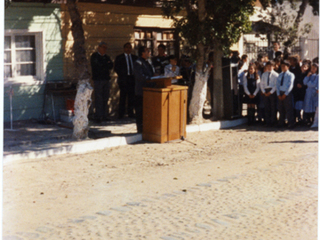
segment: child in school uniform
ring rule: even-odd
[[[299,57],[296,55],[291,55],[293,56],[289,56],[290,66],[289,71],[295,75],[294,85],[292,90],[294,102],[294,112],[295,122],[301,123],[301,106],[304,99],[305,89],[303,85],[302,69],[301,69],[299,61]]]
[[[318,119],[319,115],[318,111],[319,107],[317,105],[316,110],[313,123],[311,126],[311,128],[318,128]],[[319,87],[317,85],[316,89],[318,95],[319,93]]]
[[[277,115],[276,117],[277,110],[276,106],[277,104],[276,87],[277,79],[279,74],[278,73],[274,71],[274,63],[273,61],[269,61],[266,65],[266,72],[263,73],[261,79],[260,84],[260,88],[262,93],[264,97],[265,111],[265,118],[267,126],[273,126],[275,125],[277,120]]]
[[[294,90],[296,87],[296,95],[294,96],[294,100],[295,116],[298,123],[301,124],[305,121],[305,114],[303,110],[304,106],[304,101],[306,89],[307,88],[303,83],[304,78],[306,77],[310,70],[311,66],[311,64],[307,62],[303,62],[300,68],[301,70],[301,74],[299,78],[297,79],[295,79],[294,86]]]
[[[260,89],[260,80],[255,64],[250,64],[248,70],[248,71],[243,77],[243,84],[247,105],[247,109],[248,125],[250,125],[254,124],[255,120],[255,112],[256,104],[258,103],[258,99],[257,95]]]
[[[288,125],[289,129],[294,128],[295,124],[294,115],[293,96],[292,91],[294,83],[294,78],[295,78],[294,74],[289,71],[290,63],[289,61],[285,60],[284,59],[281,63],[281,67],[282,71],[279,75],[277,79],[277,90],[278,102],[279,118],[279,122],[278,127],[284,127],[286,117],[288,120]]]
[[[318,106],[318,82],[319,78],[318,73],[318,64],[314,63],[313,65],[312,63],[311,69],[307,76],[303,79],[303,84],[307,86],[304,102],[304,110],[308,126],[310,126],[313,122],[316,109]]]
[[[257,96],[258,100],[257,105],[257,112],[258,122],[264,124],[265,124],[265,107],[263,97],[263,95],[260,90]],[[265,71],[265,62],[260,62],[256,61],[255,63],[256,67],[256,70],[259,76],[260,80],[262,75]],[[264,60],[265,56],[264,55],[260,55],[262,56],[262,60]]]

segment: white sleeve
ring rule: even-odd
[[[244,92],[248,95],[250,95],[250,93],[247,87],[247,78],[245,73],[243,76],[243,84]]]
[[[180,75],[180,68],[177,66],[176,65],[175,75],[178,76]]]
[[[306,85],[307,85],[307,84],[309,80],[309,76],[306,76],[303,81],[303,84]]]
[[[277,79],[279,75],[277,72],[273,72],[272,75],[272,79],[274,79],[274,85],[271,91],[270,91],[272,95],[275,91],[276,93],[277,85]]]
[[[260,87],[260,79],[259,77],[256,81],[256,89],[253,95],[255,95],[255,96],[259,93]]]
[[[166,77],[170,77],[171,75],[170,65],[166,65],[164,69],[164,76]]]

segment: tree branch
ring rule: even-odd
[[[302,0],[302,2],[299,8],[299,9],[294,25],[294,27],[298,30],[300,22],[302,21],[302,17],[304,14],[306,9],[309,2],[309,0]]]

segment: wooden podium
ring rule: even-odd
[[[182,136],[186,138],[187,109],[187,91],[188,87],[169,84],[169,86],[158,88],[143,88],[143,132],[142,134],[143,140],[154,142],[162,143],[173,140],[180,139]],[[156,79],[160,86],[168,85],[168,79],[168,78],[159,79]]]

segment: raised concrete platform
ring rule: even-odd
[[[45,138],[38,140],[21,141],[13,144],[7,144],[4,148],[3,164],[4,164],[23,159],[27,159],[44,158],[64,154],[78,154],[105,149],[107,148],[126,145],[142,141],[142,135],[135,133],[135,124],[131,122],[131,123],[116,124],[103,127],[104,126],[96,126],[91,129],[96,129],[96,134],[100,131],[107,131],[115,133],[115,135],[123,135],[121,136],[114,136],[110,135],[96,139],[91,139],[80,141],[72,141],[64,136],[71,136],[71,131],[69,128],[69,132],[60,130],[59,135],[49,138]],[[245,117],[240,119],[221,121],[199,124],[201,125],[187,125],[187,133],[207,131],[210,130],[216,130],[234,127],[246,123]],[[14,139],[15,135],[19,135],[19,128],[16,133],[12,132],[10,138]],[[21,132],[21,139],[24,135]],[[122,129],[124,134],[120,134]],[[60,135],[64,137],[59,138]],[[48,132],[44,133],[48,135]]]

